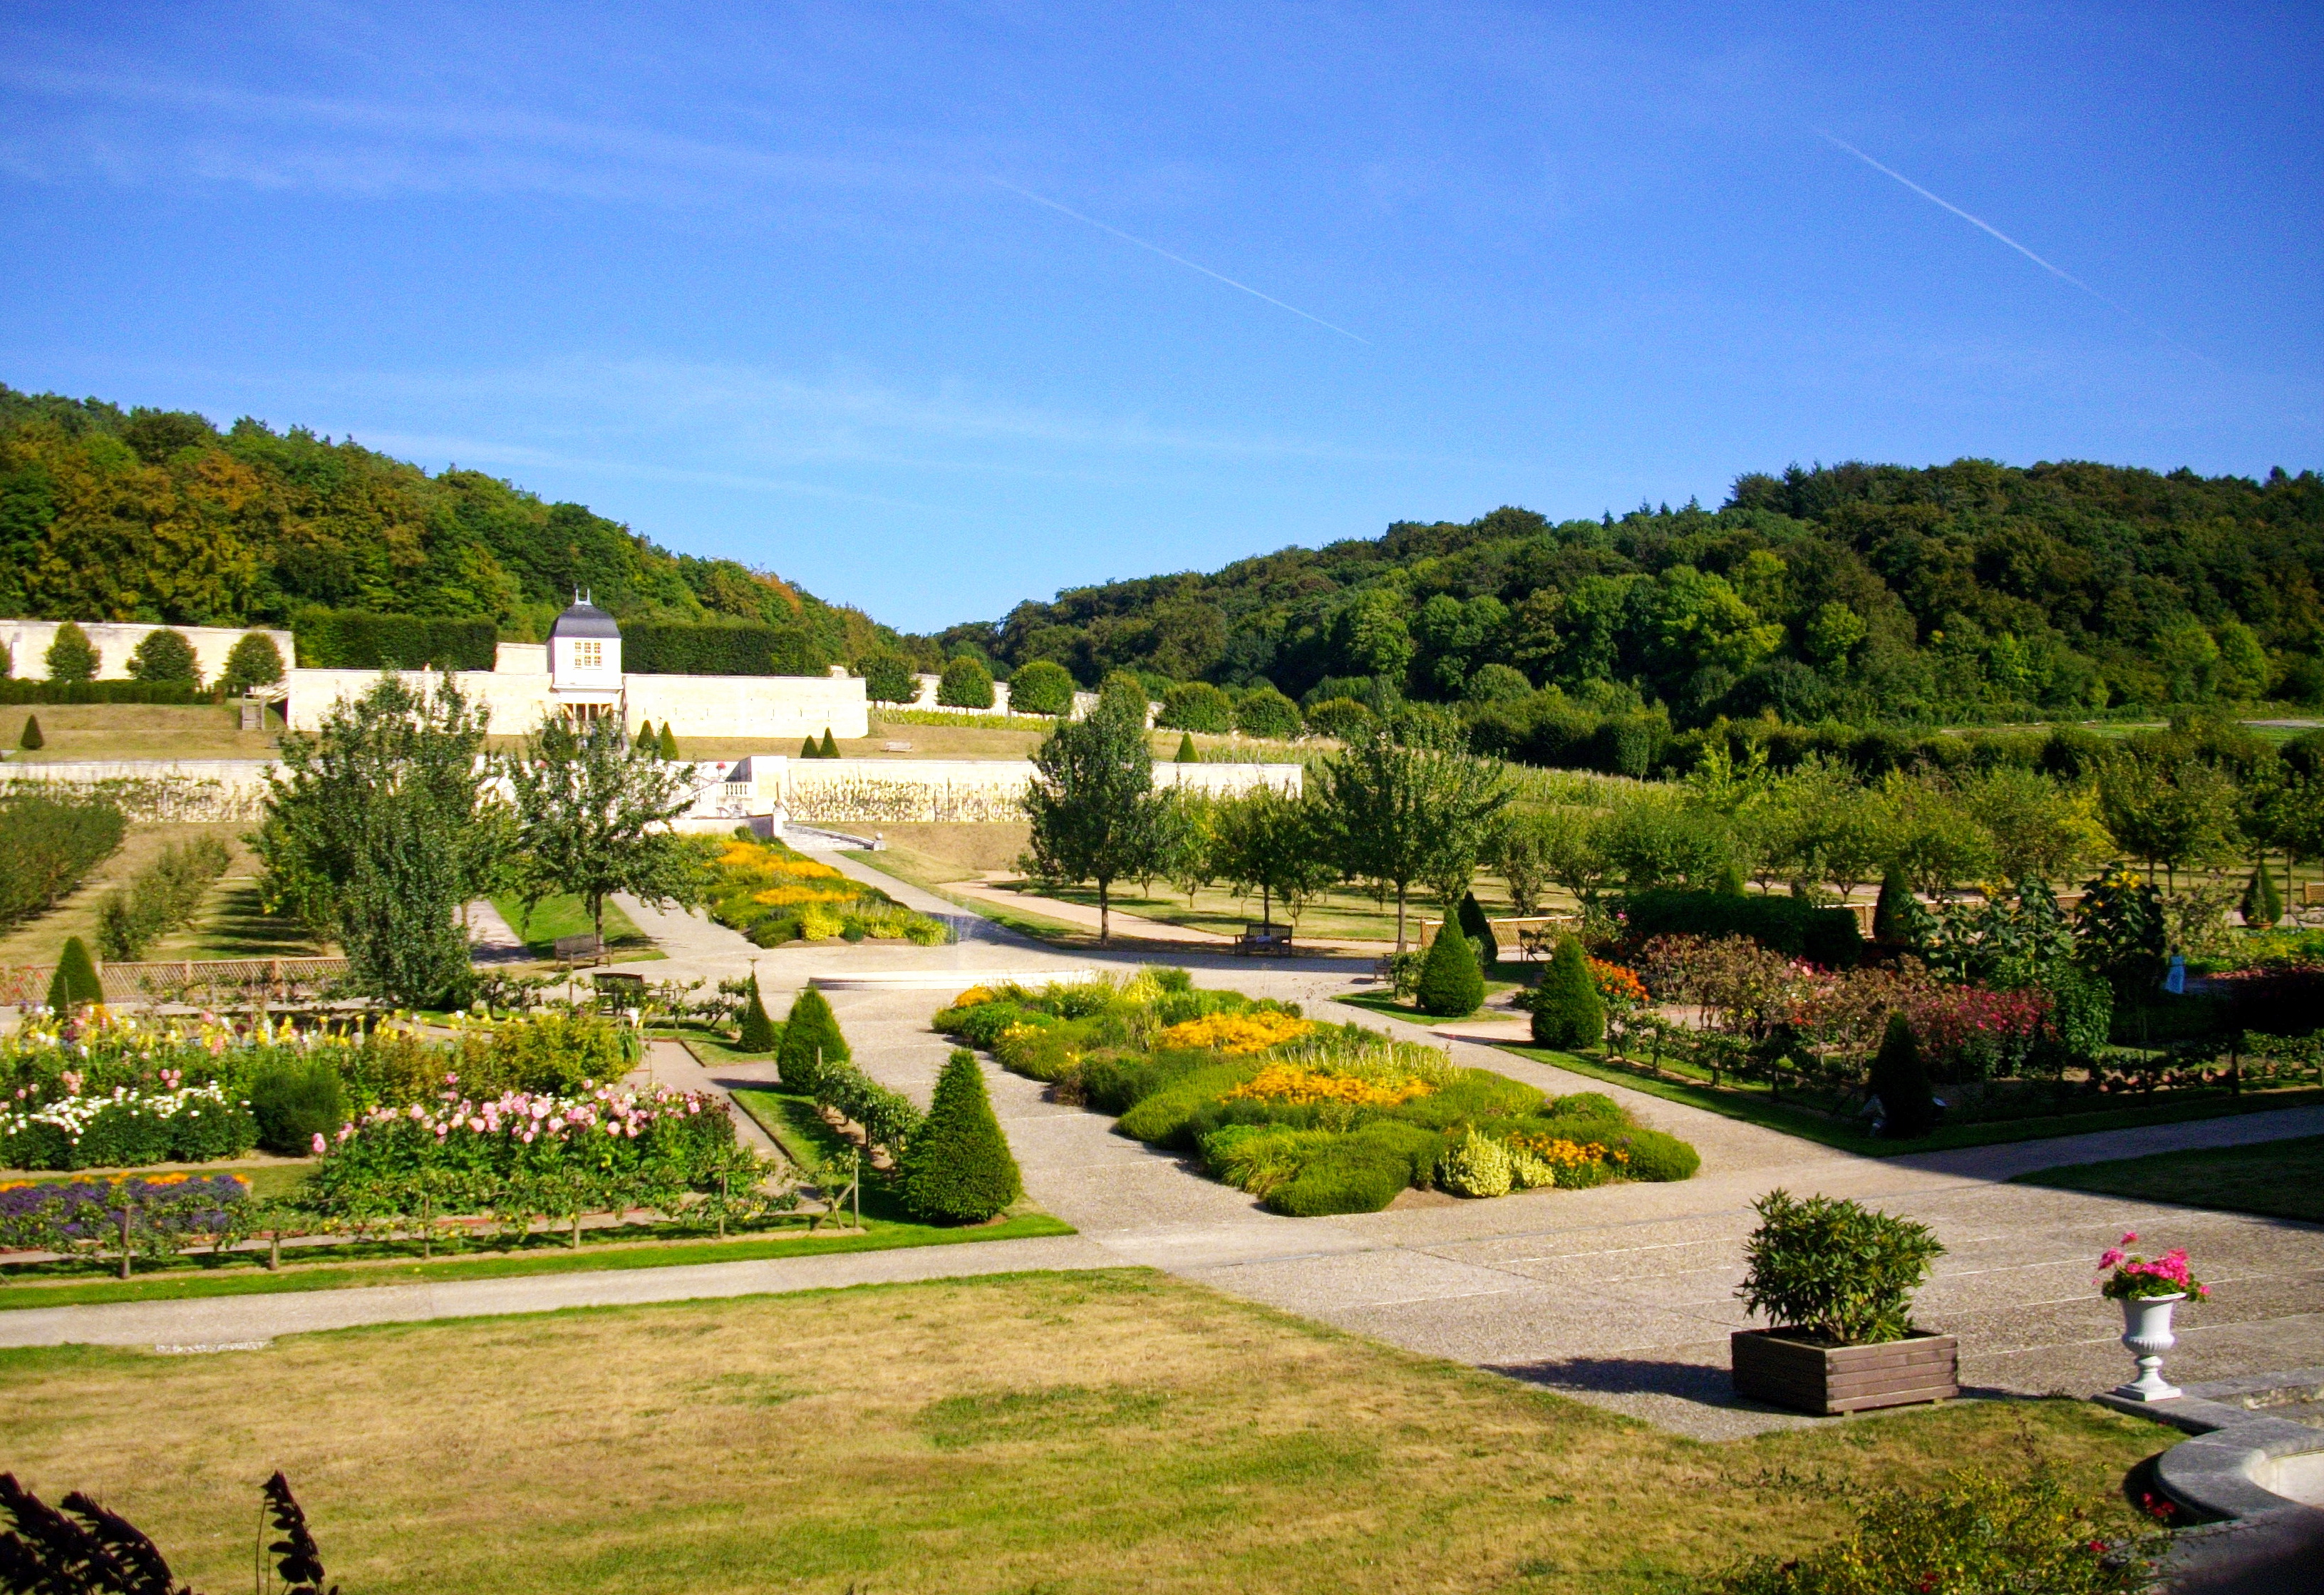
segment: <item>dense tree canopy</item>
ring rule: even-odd
[[[677,555],[576,503],[551,503],[481,472],[449,468],[435,475],[355,444],[243,419],[222,433],[202,416],[23,393],[0,384],[0,614],[227,625],[294,622],[301,611],[318,607],[493,619],[505,638],[538,637],[579,586],[621,620],[733,621],[772,626],[815,668],[907,648],[893,632],[734,561]]]
[[[1855,465],[1741,477],[1721,509],[1643,507],[1623,517],[1559,523],[1509,507],[1467,523],[1397,523],[1381,537],[1246,558],[1220,571],[1120,581],[1021,604],[999,624],[954,628],[946,646],[974,645],[1007,666],[1053,658],[1089,684],[1119,668],[1240,688],[1262,681],[1298,696],[1502,701],[1552,685],[1601,707],[1658,700],[1682,724],[1775,711],[1786,721],[1929,719],[1990,712],[2324,696],[2324,481],[2312,472],[2254,481],[2070,463],[2017,468],[1969,459],[1925,469]]]

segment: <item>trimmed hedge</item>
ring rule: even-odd
[[[694,623],[664,622],[632,622],[622,626],[622,636],[624,672],[638,674],[763,676],[824,674],[829,661],[800,633],[761,624]]]
[[[819,990],[810,986],[802,989],[788,1013],[777,1054],[779,1077],[785,1090],[820,1097],[823,1076],[835,1066],[852,1061],[852,1053],[827,1000]]]
[[[1589,970],[1582,944],[1573,936],[1561,937],[1552,960],[1532,998],[1531,1033],[1536,1043],[1571,1051],[1593,1046],[1604,1037],[1605,1010]]]
[[[1289,697],[1270,687],[1258,688],[1246,695],[1235,709],[1235,728],[1246,734],[1267,739],[1287,740],[1297,736],[1302,729],[1302,719],[1296,705]]]
[[[1484,999],[1484,985],[1476,954],[1456,920],[1440,927],[1428,950],[1415,992],[1416,1006],[1425,1014],[1443,1018],[1462,1018],[1478,1010]]]
[[[1158,726],[1222,734],[1233,728],[1233,705],[1222,689],[1207,683],[1195,682],[1172,687],[1164,697],[1164,706],[1156,722]]]
[[[488,617],[415,616],[355,610],[315,610],[303,613],[293,623],[297,661],[305,668],[364,669],[435,668],[456,670],[492,670],[495,660],[498,630]]]
[[[1012,677],[1010,706],[1013,712],[1056,716],[1071,713],[1076,684],[1065,668],[1049,659],[1035,659],[1020,667]]]
[[[1738,896],[1708,891],[1655,890],[1630,895],[1624,903],[1629,937],[1640,943],[1660,935],[1686,935],[1714,938],[1742,935],[1772,950],[1829,967],[1851,968],[1861,955],[1864,945],[1854,914],[1846,908],[1813,907],[1787,896]]]
[[[0,678],[0,705],[70,705],[131,704],[180,705],[211,702],[211,695],[185,681],[110,680],[69,682]]]

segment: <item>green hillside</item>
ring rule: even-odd
[[[1525,509],[1503,508],[1471,523],[1396,523],[1381,537],[1241,559],[1220,571],[1113,582],[1021,604],[1002,622],[945,632],[947,651],[973,646],[1007,666],[1053,658],[1090,685],[1115,668],[1238,688],[1265,681],[1299,698],[1525,699],[1540,687],[1606,711],[1659,702],[1680,724],[1775,713],[1788,722],[1998,718],[2173,704],[2324,696],[2324,479],[2274,472],[2264,482],[2070,463],[2019,468],[1968,459],[1926,469],[1856,465],[1741,477],[1720,510],[1655,508],[1556,525]]]
[[[0,384],[0,614],[199,624],[290,623],[317,608],[492,618],[506,640],[537,640],[578,586],[622,620],[764,623],[782,634],[782,654],[811,670],[898,646],[898,638],[857,610],[828,604],[772,575],[731,561],[675,554],[576,503],[552,503],[483,473],[452,468],[432,476],[411,464],[296,428],[283,434],[246,418],[222,433],[202,416],[23,393]]]

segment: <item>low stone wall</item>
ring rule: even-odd
[[[128,665],[138,645],[152,632],[168,629],[180,633],[192,646],[205,685],[214,685],[225,670],[230,650],[253,630],[273,638],[287,668],[293,657],[293,638],[290,631],[278,629],[161,625],[145,623],[79,622],[80,628],[99,654],[97,679],[130,679]],[[47,677],[45,657],[60,621],[0,620],[0,646],[6,646],[15,678],[38,679]]]
[[[780,805],[792,818],[807,823],[991,822],[1020,819],[1022,796],[1034,779],[1035,766],[1027,760],[953,761],[880,759],[777,760],[752,758],[760,796]],[[1156,785],[1231,797],[1265,784],[1296,796],[1303,789],[1304,766],[1286,764],[1162,764],[1155,766]]]

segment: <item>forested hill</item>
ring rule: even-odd
[[[899,639],[856,610],[830,605],[771,575],[733,561],[677,555],[576,503],[552,503],[480,472],[447,468],[438,475],[355,445],[242,419],[223,434],[202,416],[23,393],[0,384],[0,614],[199,624],[288,623],[314,606],[494,619],[505,639],[538,638],[579,586],[619,618],[765,622],[796,644],[786,651],[816,668],[897,647]]]
[[[1720,510],[1644,508],[1618,519],[1559,522],[1508,507],[1469,523],[1397,523],[1383,537],[1247,558],[1219,571],[1110,583],[1020,605],[1000,624],[954,627],[946,644],[979,646],[1007,666],[1051,657],[1089,684],[1114,667],[1237,687],[1263,679],[1292,695],[1495,699],[1552,686],[1603,707],[1657,699],[1683,724],[1776,711],[1785,721],[1914,719],[2193,701],[2324,696],[2324,483],[2313,471],[2255,481],[2070,463],[2017,468],[1969,458],[1926,469],[1858,465],[1742,476]]]

